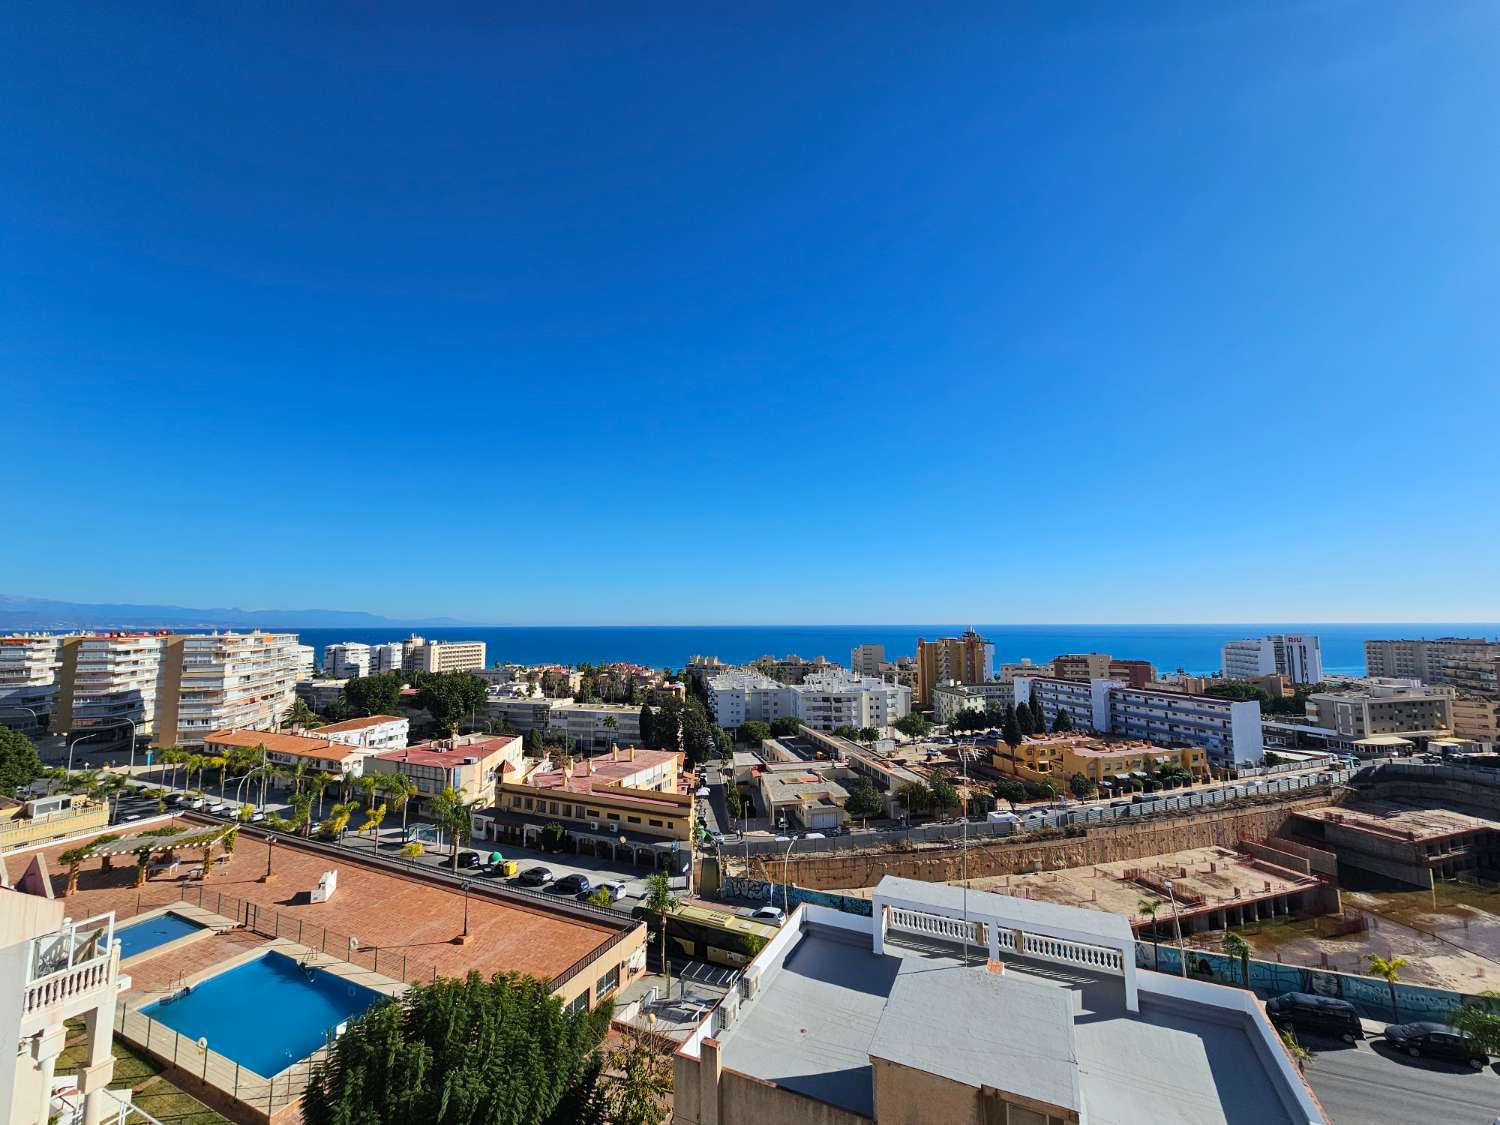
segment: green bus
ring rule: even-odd
[[[684,905],[666,916],[668,956],[714,963],[733,968],[744,967],[779,930],[775,925],[756,921],[734,913],[695,905]],[[639,906],[632,911],[635,916],[646,921],[652,932],[648,950],[653,958],[659,956],[660,940],[658,917]]]

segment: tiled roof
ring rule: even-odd
[[[314,734],[343,733],[361,730],[388,723],[408,721],[399,716],[381,714],[345,720],[340,722],[315,728]]]
[[[339,760],[358,755],[354,749],[340,744],[335,744],[323,739],[253,730],[229,730],[212,732],[204,737],[205,745],[247,748],[256,749],[263,746],[269,751],[283,754]]]

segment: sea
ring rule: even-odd
[[[887,661],[915,654],[917,639],[957,636],[969,625],[622,626],[435,628],[421,633],[432,640],[480,640],[487,643],[487,662],[576,664],[619,661],[680,669],[692,656],[716,657],[728,664],[747,663],[765,655],[819,657],[847,666],[852,648],[865,643],[883,644]],[[1272,633],[1310,633],[1319,636],[1325,674],[1364,674],[1364,641],[1368,639],[1500,635],[1500,624],[1368,624],[988,625],[976,623],[973,627],[994,646],[996,664],[1030,659],[1040,663],[1064,653],[1105,651],[1118,658],[1148,660],[1161,672],[1209,673],[1219,671],[1221,646],[1228,641]],[[405,629],[296,629],[304,643],[315,647],[320,665],[324,646],[340,642],[382,643],[404,639]]]

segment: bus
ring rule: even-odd
[[[666,916],[668,955],[674,958],[704,961],[734,968],[744,967],[779,930],[775,925],[753,920],[737,914],[695,905],[684,905]],[[659,918],[638,905],[632,913],[646,922],[652,931],[648,949],[652,959],[660,955]]]

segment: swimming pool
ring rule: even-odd
[[[202,925],[177,914],[168,912],[116,929],[115,936],[121,945],[121,960],[128,958],[203,929]]]
[[[206,1037],[209,1049],[264,1077],[270,1077],[324,1045],[331,1030],[368,1009],[382,995],[321,970],[301,967],[295,959],[276,952],[272,951],[196,985],[186,994],[152,1004],[140,1010],[152,1019],[194,1040]]]

